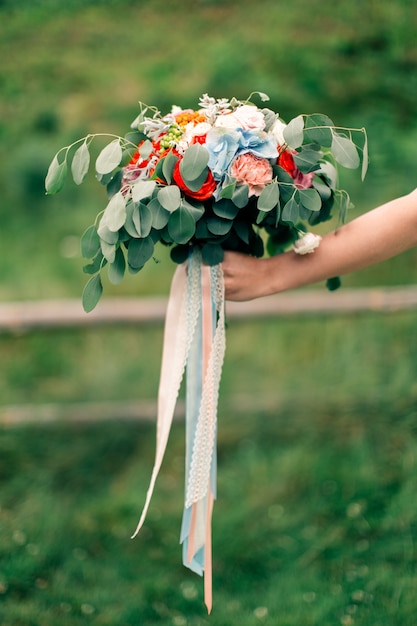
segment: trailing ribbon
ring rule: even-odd
[[[212,606],[212,575],[211,520],[214,501],[216,497],[216,481],[217,459],[216,455],[218,394],[225,351],[225,328],[223,275],[220,266],[209,267],[203,264],[199,250],[195,250],[190,254],[187,270],[184,264],[177,268],[172,281],[165,323],[164,340],[158,399],[157,434],[155,462],[142,515],[133,537],[137,535],[145,520],[158,473],[161,466],[168,439],[180,386],[186,368],[186,425],[185,500],[180,540],[183,546],[183,564],[198,574],[204,576],[204,587],[205,603],[210,614]]]

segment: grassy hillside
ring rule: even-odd
[[[43,196],[43,179],[50,160],[57,149],[89,131],[124,134],[137,111],[139,99],[168,111],[172,103],[195,107],[200,94],[245,97],[253,90],[262,90],[271,96],[271,106],[287,120],[300,112],[322,111],[330,115],[338,124],[367,127],[370,141],[371,164],[368,178],[362,186],[356,173],[341,180],[350,189],[357,213],[410,189],[415,185],[417,54],[414,42],[417,18],[412,2],[355,1],[330,7],[324,2],[296,0],[284,8],[280,2],[245,0],[241,2],[208,1],[171,3],[154,0],[144,3],[119,0],[104,2],[65,2],[41,0],[34,2],[2,2],[0,10],[3,25],[0,37],[2,95],[0,105],[1,208],[2,290],[4,299],[79,295],[84,280],[81,274],[77,239],[103,205],[104,194],[93,181],[81,190],[69,185],[59,198]],[[416,258],[408,255],[386,280],[390,282],[412,281]],[[153,272],[150,279],[138,277],[118,288],[116,293],[141,293],[155,290]],[[372,283],[386,268],[382,268],[355,280]]]

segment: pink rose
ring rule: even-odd
[[[272,181],[273,173],[272,167],[267,159],[254,156],[252,153],[243,153],[235,158],[231,165],[230,172],[231,176],[235,178],[238,184],[247,184],[249,187],[249,196],[259,196],[266,185]]]

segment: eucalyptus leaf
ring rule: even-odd
[[[304,119],[302,114],[291,120],[283,130],[283,135],[285,140],[289,147],[295,149],[301,146],[303,142],[304,136]]]
[[[108,274],[110,282],[115,285],[120,284],[124,276],[126,268],[126,263],[123,251],[119,246],[116,252],[114,261],[108,265]]]
[[[102,218],[109,230],[115,232],[119,230],[124,224],[126,219],[126,196],[119,191],[114,195],[112,197],[107,205]]]
[[[174,242],[178,244],[183,244],[188,243],[195,233],[196,227],[196,222],[190,211],[183,207],[181,207],[171,215],[168,222],[168,231]]]
[[[234,219],[237,215],[239,211],[239,207],[230,200],[225,198],[213,203],[212,207],[213,211],[217,216],[226,218],[227,219]]]
[[[280,196],[278,183],[274,180],[273,182],[265,186],[260,195],[257,202],[257,207],[259,211],[267,212],[273,209],[279,202],[279,198]]]
[[[103,240],[101,240],[101,250],[104,257],[109,263],[113,263],[115,258],[116,252],[116,244],[110,244]]]
[[[84,309],[87,313],[92,311],[95,307],[100,299],[103,289],[101,278],[99,274],[95,274],[87,283],[84,288],[82,296],[82,304]]]
[[[107,243],[112,245],[118,242],[119,238],[119,233],[115,231],[111,231],[108,227],[103,216],[99,224],[97,231],[99,236],[101,240]]]
[[[156,181],[152,180],[140,180],[132,185],[132,198],[134,202],[138,202],[143,199],[151,197],[154,190],[156,186]]]
[[[134,209],[136,205],[132,201],[128,201],[126,205],[126,219],[124,224],[124,228],[130,237],[138,238],[141,236],[137,230],[133,220],[133,215]]]
[[[97,158],[95,165],[96,172],[101,175],[107,174],[111,172],[120,164],[123,155],[122,150],[119,139],[115,139],[115,140],[111,142],[102,150]]]
[[[234,230],[239,238],[240,239],[244,242],[244,243],[249,244],[250,233],[250,229],[249,225],[246,221],[236,220],[233,225]]]
[[[172,184],[172,178],[175,165],[178,160],[178,156],[177,156],[171,151],[169,151],[166,156],[162,160],[162,171],[165,179],[168,184]]]
[[[96,226],[92,225],[85,231],[81,238],[81,253],[84,258],[90,259],[94,258],[97,253],[100,249],[100,238],[98,234]]]
[[[158,191],[157,198],[161,205],[168,211],[172,213],[178,209],[181,203],[181,194],[179,188],[175,185],[170,185],[163,187]]]
[[[206,167],[203,171],[200,176],[193,180],[184,180],[189,190],[195,192],[199,191],[205,182],[206,182],[208,174],[208,167]]]
[[[321,153],[309,148],[304,148],[300,152],[293,155],[294,161],[299,170],[304,173],[309,173],[317,169],[318,169],[318,163],[321,157]]]
[[[206,221],[208,230],[213,234],[217,236],[221,236],[225,235],[230,232],[233,224],[233,220],[228,220],[215,216],[209,217]]]
[[[142,159],[148,159],[153,150],[153,146],[151,141],[147,138],[141,145],[139,148],[139,152]]]
[[[210,266],[214,266],[219,264],[223,261],[224,257],[224,250],[220,245],[207,243],[208,244],[203,245],[201,249],[202,259],[205,264]]]
[[[59,192],[62,188],[64,184],[67,173],[68,168],[66,158],[59,164],[58,155],[55,156],[49,166],[45,181],[45,190],[47,194],[54,194]]]
[[[103,256],[101,249],[100,250],[93,259],[92,262],[83,266],[83,272],[86,274],[95,274],[103,267],[107,264],[107,260]]]
[[[300,202],[304,207],[310,211],[319,211],[322,205],[322,201],[320,196],[317,190],[313,188],[306,189],[300,189],[298,192]]]
[[[283,222],[295,224],[299,218],[299,206],[293,195],[288,202],[283,206],[281,218]]]
[[[306,117],[305,128],[305,136],[311,141],[313,141],[324,147],[330,147],[332,143],[332,131],[331,129],[334,125],[330,118],[322,114],[313,114]]]
[[[181,202],[181,206],[185,208],[189,211],[196,221],[200,219],[205,213],[205,208],[203,203],[196,200],[192,202],[182,197]]]
[[[199,142],[190,146],[186,151],[180,165],[180,172],[184,182],[193,181],[200,177],[202,173],[207,167],[209,159],[209,154],[206,148],[203,147]]]
[[[339,164],[349,169],[355,169],[359,166],[360,162],[359,156],[356,147],[353,142],[349,139],[336,133],[333,133],[332,146],[331,146],[334,157]]]
[[[88,171],[90,163],[90,155],[88,147],[86,141],[84,141],[75,152],[72,161],[71,166],[71,170],[74,182],[78,185],[82,183]]]
[[[189,255],[190,247],[186,245],[177,245],[172,248],[170,252],[170,256],[172,261],[178,264],[182,264],[183,263],[187,260]]]
[[[128,262],[130,267],[134,269],[139,269],[144,266],[147,261],[152,257],[154,250],[154,243],[151,237],[149,236],[142,239],[135,239],[130,241],[128,247]]]
[[[233,196],[236,186],[236,179],[231,179],[229,176],[229,181],[222,184],[224,185],[222,188],[220,192],[220,198],[223,199],[231,199]]]
[[[139,204],[134,204],[133,208],[132,219],[139,236],[143,238],[148,236],[151,230],[152,226],[152,213],[146,204],[142,203],[137,203]]]
[[[160,203],[157,198],[154,198],[149,202],[148,207],[151,212],[152,218],[152,227],[155,229],[160,230],[166,226],[170,217],[171,213],[162,207]]]
[[[364,133],[365,137],[364,139],[364,143],[362,159],[362,164],[361,177],[362,181],[364,180],[367,172],[369,160],[368,149],[368,141],[366,133]]]
[[[249,196],[249,189],[247,184],[243,184],[238,186],[237,186],[233,194],[232,199],[233,203],[239,208],[243,208],[247,205]]]

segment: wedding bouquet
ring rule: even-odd
[[[204,574],[205,600],[209,613],[212,606],[211,571],[211,519],[216,490],[217,402],[225,345],[224,291],[221,263],[225,250],[235,250],[257,256],[279,253],[291,246],[300,254],[312,253],[321,240],[308,229],[331,218],[335,207],[343,223],[350,203],[348,192],[338,189],[337,164],[353,169],[361,165],[364,178],[367,166],[367,141],[364,129],[338,128],[323,114],[300,115],[286,124],[271,109],[258,107],[251,103],[252,94],[247,100],[215,99],[203,94],[197,110],[174,107],[164,116],[157,109],[142,104],[132,130],[125,137],[113,136],[95,160],[96,177],[107,188],[108,204],[81,238],[82,255],[90,261],[83,270],[92,275],[83,292],[83,307],[88,312],[95,307],[103,291],[101,273],[107,265],[110,282],[119,283],[127,270],[135,274],[153,257],[156,242],[171,247],[171,258],[179,264],[173,278],[167,311],[158,401],[156,457],[145,504],[135,535],[144,522],[166,446],[183,374],[186,368],[186,420],[185,499],[181,533],[184,564],[200,575]],[[62,188],[70,163],[74,183],[81,184],[89,170],[91,141],[104,135],[88,135],[56,153],[46,176],[46,193],[56,193]],[[262,101],[269,100],[266,95],[255,91]]]
[[[246,100],[216,99],[203,94],[197,110],[174,107],[164,116],[156,108],[140,104],[141,112],[132,125],[133,131],[123,137],[106,135],[111,140],[100,152],[95,162],[96,178],[107,188],[108,204],[80,239],[83,257],[92,261],[84,266],[84,272],[92,275],[83,292],[83,307],[90,312],[100,299],[103,288],[100,274],[107,264],[109,281],[118,284],[126,272],[138,273],[153,256],[156,242],[171,247],[171,258],[180,264],[187,259],[191,249],[199,249],[204,263],[210,266],[221,263],[225,249],[242,251],[255,256],[263,256],[265,245],[269,254],[279,253],[295,243],[295,250],[303,253],[311,251],[319,240],[317,236],[303,237],[309,228],[331,218],[333,209],[337,209],[343,223],[350,203],[348,192],[338,189],[337,164],[355,170],[362,162],[362,178],[367,168],[367,141],[364,129],[336,128],[331,119],[322,114],[300,115],[286,125],[272,109],[256,107],[250,100],[256,93],[263,102],[270,98],[257,91]],[[75,184],[82,183],[90,167],[90,143],[103,134],[87,136],[60,150],[51,162],[46,179],[46,193],[57,193],[63,186],[69,163]]]

